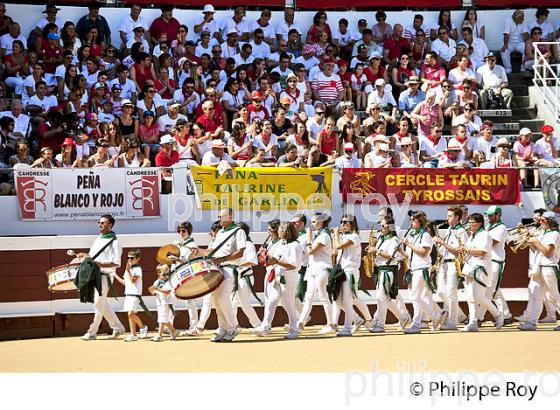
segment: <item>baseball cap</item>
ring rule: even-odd
[[[123,99],[121,105],[124,106],[132,106],[134,105],[131,101],[130,99]]]
[[[154,112],[150,110],[146,110],[145,112],[144,110],[143,116],[146,117],[155,117],[155,113]]]
[[[94,88],[95,90],[100,89],[105,87],[104,83],[101,82],[97,82],[94,84]]]
[[[175,124],[177,126],[183,126],[187,124],[188,124],[188,120],[182,117],[181,117],[179,118],[178,118]]]
[[[524,135],[528,135],[532,133],[532,132],[529,128],[525,127],[523,128],[519,131],[519,135],[521,136]]]
[[[174,99],[167,101],[167,106],[170,107],[180,107],[181,104],[176,100]]]
[[[510,145],[510,143],[508,139],[504,137],[498,139],[496,146],[505,146],[509,147]]]
[[[549,133],[554,132],[554,128],[550,125],[546,124],[541,127],[541,132],[544,133]]]
[[[223,148],[225,147],[223,141],[220,139],[216,139],[212,141],[212,148]]]
[[[122,86],[120,84],[116,84],[116,83],[112,85],[111,90],[113,91],[118,90],[122,90]]]
[[[385,86],[385,83],[384,79],[380,78],[378,78],[375,82],[375,86]]]
[[[53,32],[49,33],[48,32],[47,39],[50,40],[59,40],[60,38],[60,36],[56,33],[51,33]]]
[[[263,95],[261,91],[256,90],[251,93],[251,99],[254,100],[262,101],[263,99]]]
[[[354,149],[354,145],[350,142],[346,142],[348,143],[345,143],[343,148],[344,148],[345,151],[353,151]]]
[[[543,213],[542,217],[548,219],[556,220],[556,214],[550,211],[547,211]]]
[[[484,212],[488,215],[494,215],[498,213],[502,214],[502,210],[501,207],[496,205],[493,205],[491,206]]]

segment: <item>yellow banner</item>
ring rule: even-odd
[[[196,186],[198,206],[206,210],[217,209],[228,207],[238,210],[298,210],[331,208],[332,167],[304,168],[235,168],[227,171],[222,174],[214,167],[200,166],[191,166],[191,171]]]

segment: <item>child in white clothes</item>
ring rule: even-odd
[[[140,265],[141,253],[139,249],[128,251],[126,268],[122,278],[115,274],[115,279],[125,287],[125,299],[123,309],[127,311],[129,322],[130,334],[125,340],[126,342],[137,341],[138,337],[136,333],[137,325],[140,330],[140,338],[143,339],[147,336],[148,328],[141,320],[137,313],[141,301],[142,289],[142,269]]]
[[[364,87],[367,81],[367,77],[364,73],[364,67],[362,63],[356,64],[354,72],[351,77],[351,83],[353,91],[356,96],[356,110],[365,110],[367,99],[367,95],[364,90]]]
[[[158,334],[151,341],[158,342],[162,341],[163,333],[165,326],[171,333],[171,338],[175,340],[179,332],[173,327],[174,313],[174,308],[175,296],[169,278],[169,273],[170,269],[168,265],[164,264],[159,264],[156,269],[159,278],[149,288],[149,292],[157,297],[157,303],[156,301],[158,317],[157,320],[159,325],[158,330]]]

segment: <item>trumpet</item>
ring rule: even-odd
[[[516,227],[508,230],[508,243],[513,253],[517,253],[518,249],[519,250],[525,249],[530,246],[529,239],[535,236],[538,230],[538,226],[535,222],[527,225],[519,225]]]
[[[537,222],[533,222],[526,225],[519,223],[516,227],[508,229],[508,234],[511,235],[516,235],[520,233],[520,231],[525,230],[526,230],[531,227],[538,227],[538,226]]]

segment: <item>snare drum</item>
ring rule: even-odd
[[[48,289],[53,292],[64,292],[68,291],[77,290],[77,289],[74,283],[80,264],[80,262],[76,262],[75,258],[71,263],[54,267],[48,270],[46,273],[48,280]]]
[[[215,290],[220,285],[223,280],[223,276],[216,265],[209,259],[205,257],[199,257],[190,260],[176,267],[171,274],[170,278],[171,284],[177,297],[183,299],[192,299],[203,296]]]

